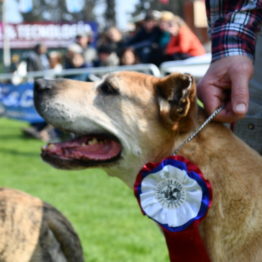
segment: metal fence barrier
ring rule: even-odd
[[[79,75],[91,75],[89,74],[101,76],[102,74],[106,74],[111,72],[120,71],[135,71],[153,75],[157,77],[161,76],[160,70],[159,69],[156,65],[152,64],[135,64],[137,65],[123,66],[117,66],[99,67],[95,67],[76,69],[70,69],[62,70],[59,72],[52,70],[39,71],[33,72],[29,72],[25,75],[16,75],[19,77],[24,78],[24,81],[31,81],[36,78],[47,77],[67,77]],[[0,82],[3,81],[11,81],[15,75],[15,73],[6,73],[4,74],[0,74]]]
[[[212,54],[208,53],[207,54],[190,58],[184,60],[176,61],[171,61],[165,62],[160,65],[160,71],[163,76],[175,72],[184,73],[188,73],[192,75],[197,81],[203,77],[208,69],[209,66],[211,62],[211,55]]]

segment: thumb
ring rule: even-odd
[[[243,116],[247,113],[248,109],[249,97],[249,89],[248,87],[249,77],[245,75],[239,76],[241,75],[235,75],[232,80],[231,96],[232,110],[236,115]]]
[[[232,57],[234,62],[230,69],[230,75],[232,85],[231,90],[231,95],[232,111],[237,115],[242,117],[243,116],[247,113],[248,109],[249,97],[249,81],[253,73],[253,64],[249,57],[243,56],[235,56],[237,57]]]

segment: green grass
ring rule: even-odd
[[[38,197],[56,207],[71,221],[81,240],[87,262],[94,262],[164,262],[168,261],[167,251],[164,239],[159,230],[152,221],[142,215],[131,190],[118,179],[109,177],[101,169],[91,169],[80,171],[65,171],[54,169],[42,161],[39,154],[43,142],[24,138],[21,133],[21,128],[27,124],[0,118],[0,186],[19,189]]]

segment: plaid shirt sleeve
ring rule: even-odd
[[[226,56],[245,55],[253,59],[255,51],[256,34],[259,30],[262,22],[262,0],[206,0],[207,13],[212,43],[212,62]]]

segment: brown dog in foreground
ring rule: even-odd
[[[57,210],[48,204],[39,199],[25,193],[12,189],[4,188],[0,188],[0,262],[80,262],[84,261],[81,245],[78,237],[68,220]]]
[[[146,162],[157,162],[166,157],[173,154],[175,148],[197,128],[206,118],[205,114],[196,105],[196,88],[191,76],[180,74],[173,74],[164,78],[160,78],[133,72],[118,72],[107,75],[100,83],[89,83],[70,80],[38,80],[35,87],[35,104],[39,112],[51,125],[78,135],[74,140],[62,143],[50,144],[42,151],[42,158],[56,167],[67,169],[85,168],[93,166],[103,167],[109,175],[119,177],[132,189],[137,173]],[[204,129],[189,143],[184,146],[179,153],[199,166],[206,178],[211,182],[213,189],[213,204],[206,217],[202,222],[200,227],[201,233],[212,262],[262,262],[262,157],[231,133],[230,130],[219,123],[212,122]]]

